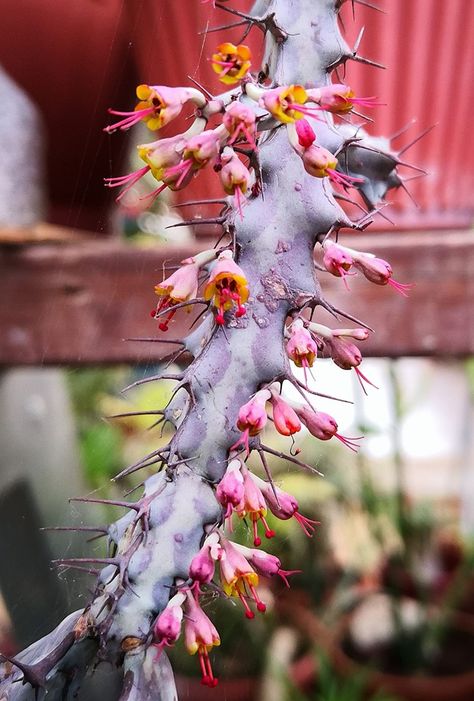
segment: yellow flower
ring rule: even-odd
[[[230,310],[233,306],[237,306],[236,316],[242,316],[246,313],[243,305],[248,300],[249,294],[248,283],[244,273],[240,267],[233,261],[231,252],[227,250],[221,253],[213,269],[208,282],[204,290],[204,296],[206,300],[211,300],[218,311],[216,318],[216,322],[222,325],[224,322],[224,312]]]
[[[306,91],[302,85],[290,85],[268,90],[261,96],[260,101],[261,105],[277,119],[283,123],[292,123],[304,117],[305,110],[301,111],[297,110],[299,105],[304,105],[308,98]]]
[[[212,68],[219,75],[219,80],[225,84],[234,84],[242,80],[247,73],[251,65],[251,52],[247,45],[237,45],[227,42],[217,46],[217,53],[212,55]]]

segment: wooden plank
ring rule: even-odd
[[[0,248],[0,279],[2,288],[0,310],[0,364],[49,364],[148,363],[157,360],[171,349],[157,343],[146,344],[123,342],[126,337],[156,335],[156,322],[150,319],[150,312],[156,301],[152,286],[161,279],[164,262],[176,262],[198,249],[171,248],[140,249],[122,243],[90,241],[78,244],[5,247]],[[331,303],[366,321],[376,332],[364,345],[364,355],[397,357],[403,355],[462,356],[474,353],[474,234],[466,231],[407,234],[357,235],[349,234],[343,237],[343,243],[362,250],[369,250],[391,262],[396,280],[416,283],[407,300],[389,287],[379,287],[369,283],[360,275],[349,279],[351,293],[346,292],[342,281],[322,273],[321,278],[325,296]],[[188,328],[192,317],[183,312],[167,334],[176,338]],[[317,317],[321,321],[337,326],[323,310]]]

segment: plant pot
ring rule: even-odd
[[[367,680],[367,689],[372,692],[383,690],[390,693],[404,701],[474,701],[474,670],[448,676],[406,676],[382,672],[370,669],[354,661],[343,649],[342,642],[348,631],[351,615],[342,618],[340,623],[334,630],[330,630],[308,609],[293,604],[291,611],[292,619],[302,632],[313,641],[328,657],[337,674],[346,677],[363,674]],[[317,678],[317,664],[314,654],[308,654],[293,666],[293,679],[299,687],[306,690],[313,686]],[[452,618],[453,629],[472,635],[474,645],[474,617],[456,613]]]

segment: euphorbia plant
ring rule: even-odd
[[[320,307],[353,320],[324,299],[315,271],[313,249],[321,250],[325,269],[341,278],[356,269],[377,285],[390,284],[404,294],[406,286],[393,282],[390,264],[337,243],[340,229],[364,229],[387,190],[402,185],[397,154],[388,147],[384,152],[351,118],[355,107],[370,108],[377,101],[371,97],[357,97],[351,87],[341,84],[337,71],[348,59],[370,63],[343,41],[337,17],[344,0],[258,0],[249,14],[238,12],[227,3],[214,2],[215,8],[237,15],[241,25],[258,27],[266,36],[265,54],[259,72],[250,73],[250,53],[245,45],[221,44],[212,57],[213,68],[229,90],[215,97],[197,88],[139,85],[134,112],[110,111],[121,116],[107,131],[125,130],[141,121],[154,131],[169,123],[187,106],[195,109],[195,120],[185,133],[138,145],[138,154],[145,165],[133,174],[107,179],[109,187],[122,187],[121,198],[147,172],[158,181],[150,200],[166,188],[181,190],[205,168],[214,169],[223,187],[222,214],[216,220],[225,232],[216,248],[182,261],[182,267],[156,286],[158,332],[166,335],[175,314],[199,302],[205,311],[199,326],[179,343],[195,358],[183,372],[169,376],[178,382],[164,416],[176,429],[167,447],[155,450],[120,475],[156,465],[156,473],[145,480],[142,495],[135,501],[106,501],[128,511],[106,529],[110,552],[108,557],[62,561],[64,565],[99,569],[93,596],[86,609],[70,615],[56,630],[1,667],[0,699],[70,698],[88,668],[105,659],[123,668],[122,701],[175,698],[174,682],[165,651],[183,634],[187,650],[199,656],[203,685],[216,686],[209,653],[219,642],[219,633],[201,606],[201,594],[210,587],[239,600],[248,619],[266,610],[259,593],[260,578],[278,575],[288,584],[284,563],[260,548],[263,534],[269,540],[273,534],[266,521],[267,509],[280,519],[295,518],[309,537],[317,524],[300,513],[297,501],[273,484],[265,453],[276,453],[262,442],[262,431],[270,415],[275,430],[291,440],[304,424],[318,440],[337,438],[356,451],[357,439],[340,436],[335,418],[318,410],[305,390],[319,354],[329,356],[342,368],[358,371],[362,356],[352,340],[365,340],[368,327],[331,329],[316,321]],[[234,544],[223,529],[234,517],[252,523],[253,548]],[[360,194],[369,212],[358,222],[351,221],[340,205],[350,189]],[[300,403],[286,401],[280,394],[287,382],[301,393]],[[267,478],[258,478],[247,460],[255,454],[261,459]],[[291,363],[304,368],[305,383],[294,376]],[[318,473],[291,454],[287,460]]]

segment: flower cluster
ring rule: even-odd
[[[217,324],[221,325],[225,323],[224,313],[235,308],[235,316],[240,317],[246,314],[245,304],[249,296],[248,284],[244,272],[233,260],[231,251],[225,250],[219,254],[215,249],[204,251],[190,258],[181,261],[181,266],[170,276],[155,286],[155,292],[161,298],[156,307],[152,312],[153,317],[160,320],[159,327],[161,331],[167,331],[170,322],[177,310],[184,303],[195,299],[198,291],[200,270],[215,261],[204,290],[204,298],[211,302],[217,312],[215,319]],[[162,319],[165,313],[167,318]]]
[[[407,296],[407,293],[413,285],[398,282],[393,279],[393,272],[390,264],[386,261],[377,257],[371,253],[357,251],[335,242],[330,238],[326,238],[322,244],[324,254],[323,259],[323,264],[326,270],[336,277],[342,277],[347,287],[345,277],[349,274],[356,274],[348,272],[354,267],[361,272],[367,280],[375,284],[383,286],[388,284],[403,296]]]
[[[297,154],[301,157],[306,171],[314,177],[323,178],[329,177],[332,182],[347,188],[363,181],[337,170],[338,160],[330,151],[315,143],[315,135],[304,116],[319,120],[321,112],[344,115],[350,112],[358,105],[369,107],[379,104],[374,97],[357,97],[349,86],[340,83],[306,90],[302,85],[290,85],[268,88],[261,86],[250,73],[251,55],[248,47],[227,42],[220,45],[212,56],[211,64],[220,81],[228,85],[241,84],[220,98],[209,97],[196,88],[138,85],[136,92],[138,102],[134,110],[128,112],[109,110],[111,114],[119,116],[120,120],[104,128],[106,132],[123,131],[140,122],[144,122],[151,131],[157,131],[180,115],[185,105],[194,106],[196,120],[187,131],[176,136],[142,144],[137,147],[138,155],[145,165],[133,173],[104,179],[107,187],[121,187],[118,202],[148,173],[160,184],[142,199],[153,199],[165,189],[181,190],[210,163],[219,174],[223,192],[234,197],[235,210],[241,214],[246,194],[253,186],[258,187],[251,164],[251,154],[258,151],[257,126],[272,117],[274,123],[287,126],[290,142]],[[211,129],[206,129],[209,119],[219,116],[222,122]],[[247,165],[241,158],[242,149],[249,149]]]

